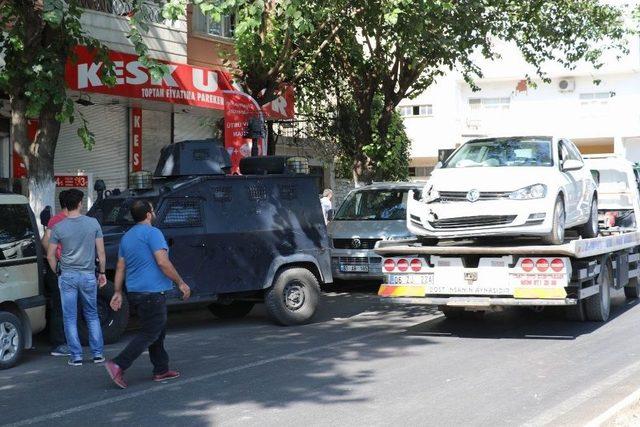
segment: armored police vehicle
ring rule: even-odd
[[[229,156],[217,140],[180,141],[164,148],[154,175],[133,174],[128,191],[106,193],[90,210],[89,215],[96,217],[103,227],[107,257],[107,278],[113,280],[120,238],[134,224],[129,212],[129,205],[136,199],[146,199],[153,203],[157,215],[156,226],[161,229],[168,243],[170,259],[193,292],[189,302],[206,303],[213,314],[221,318],[239,318],[249,313],[255,303],[265,302],[269,316],[280,325],[292,325],[307,322],[315,312],[319,300],[320,284],[332,282],[329,244],[314,177],[291,169],[289,159],[282,157],[246,158],[240,165],[243,176],[226,176],[230,166]],[[125,302],[121,311],[113,312],[108,304],[114,288],[110,283],[101,292],[99,303],[105,341],[116,341],[128,323],[128,308]],[[168,300],[171,305],[183,304],[176,288]]]

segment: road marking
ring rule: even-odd
[[[566,414],[585,402],[603,395],[606,390],[621,382],[640,369],[640,360],[618,371],[604,380],[596,384],[592,387],[566,400],[560,404],[543,413],[534,419],[527,422],[523,426],[538,426],[551,424],[556,419]]]
[[[104,406],[150,394],[162,391],[172,387],[178,387],[245,370],[276,362],[294,358],[307,354],[344,345],[356,341],[377,336],[390,335],[404,332],[404,328],[401,330],[383,330],[361,335],[351,338],[316,347],[258,361],[231,368],[218,371],[203,375],[156,386],[135,392],[122,395],[81,405],[63,410],[3,425],[3,427],[14,427],[30,425],[59,418],[76,413]]]
[[[585,425],[585,427],[598,427],[608,421],[620,412],[626,409],[640,399],[640,389],[638,389],[598,416]]]

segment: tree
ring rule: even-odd
[[[4,58],[4,63],[0,67],[0,90],[8,94],[11,110],[11,141],[16,152],[21,155],[29,172],[29,189],[31,206],[37,214],[45,205],[53,205],[55,189],[53,178],[53,162],[61,122],[74,120],[74,102],[66,94],[64,83],[65,65],[75,46],[81,44],[96,50],[97,58],[107,65],[102,77],[105,82],[112,84],[115,80],[112,66],[101,43],[83,33],[80,21],[81,11],[76,1],[64,3],[60,0],[48,0],[43,3],[39,1],[5,1],[0,3],[0,28],[5,29],[0,35],[0,58]],[[95,141],[85,120],[80,116],[84,124],[78,129],[78,135],[89,150]],[[27,136],[27,119],[38,119],[38,129],[32,142]]]
[[[543,79],[548,80],[543,70],[545,62],[556,61],[570,69],[583,60],[599,68],[602,53],[610,48],[624,52],[625,31],[622,9],[593,0],[551,1],[490,0],[462,2],[451,0],[352,0],[343,12],[352,18],[336,30],[334,40],[320,55],[309,70],[309,79],[329,77],[338,83],[342,98],[350,98],[355,103],[353,161],[352,168],[358,181],[368,182],[375,177],[377,164],[368,148],[377,145],[385,146],[396,107],[402,99],[421,93],[445,73],[456,69],[472,86],[474,77],[483,76],[477,64],[480,58],[497,58],[494,42],[498,40],[514,43],[527,61]],[[381,101],[381,110],[377,110],[377,97]],[[333,85],[325,80],[327,86]]]

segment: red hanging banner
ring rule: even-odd
[[[251,155],[252,141],[247,135],[249,120],[252,118],[259,119],[260,115],[260,110],[257,104],[247,95],[238,91],[228,92],[225,91],[224,96],[225,105],[224,116],[224,144],[231,157],[231,174],[240,174],[239,164],[241,159]],[[266,154],[266,148],[262,137],[258,142],[258,155],[262,155]]]
[[[130,137],[131,147],[131,162],[130,168],[132,172],[137,172],[143,170],[142,155],[142,108],[130,108],[131,126],[130,124],[131,133]]]

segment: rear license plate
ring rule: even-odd
[[[359,265],[341,264],[340,267],[340,271],[343,272],[368,272],[369,270],[369,266],[367,265]]]
[[[473,282],[477,281],[478,277],[478,273],[476,272],[465,272],[464,275],[464,280],[469,282]]]
[[[399,275],[389,275],[388,284],[393,285],[432,285],[434,282],[434,278],[433,274],[403,274]]]

